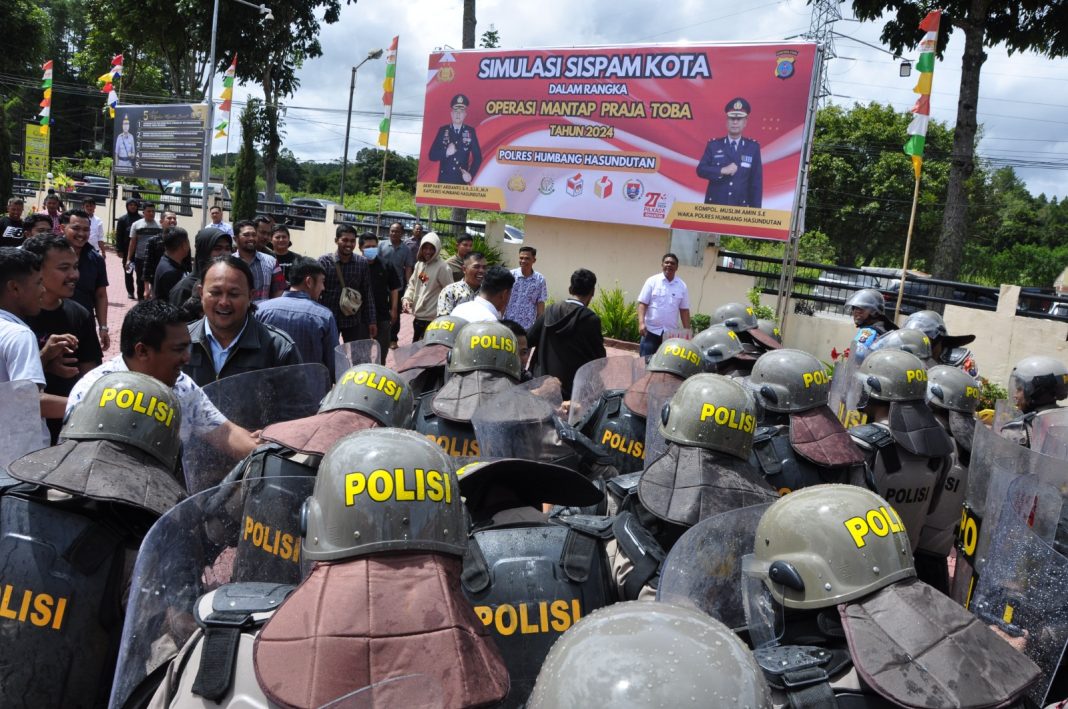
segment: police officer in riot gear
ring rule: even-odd
[[[1038,667],[955,602],[916,578],[909,539],[894,504],[859,486],[814,486],[783,497],[768,507],[757,527],[753,554],[743,560],[743,592],[754,653],[776,695],[777,706],[928,706],[981,707],[1006,706],[1017,700],[1038,677]]]
[[[885,349],[870,353],[861,365],[856,377],[862,389],[860,409],[866,416],[867,423],[850,428],[850,433],[864,452],[869,470],[868,486],[892,503],[903,520],[914,550],[919,543],[921,530],[945,480],[954,444],[925,403],[928,379],[925,366],[917,357],[902,350]]]
[[[121,631],[124,599],[133,559],[143,537],[155,520],[185,496],[177,477],[181,415],[175,392],[152,377],[131,371],[104,375],[86,392],[85,405],[75,408],[59,435],[59,445],[31,453],[10,464],[9,471],[17,483],[0,491],[0,577],[4,586],[3,641],[0,645],[0,667],[4,667],[0,690],[2,706],[96,707],[107,703]]]
[[[607,706],[646,707],[660,706],[747,707],[754,709],[771,709],[771,696],[761,672],[748,649],[726,626],[693,609],[669,603],[625,602],[598,611],[580,621],[554,645],[545,662],[528,705],[532,709]]]
[[[420,399],[424,394],[439,390],[444,382],[448,355],[455,343],[458,333],[468,321],[449,315],[436,318],[430,322],[422,340],[410,346],[403,354],[398,350],[396,370],[407,380],[415,398]]]
[[[902,330],[917,330],[925,333],[931,342],[932,352],[931,359],[933,364],[941,364],[958,367],[973,378],[978,378],[978,370],[972,351],[965,346],[976,340],[976,335],[949,335],[944,320],[940,314],[931,310],[922,310],[910,315],[902,327]]]
[[[874,342],[879,337],[892,330],[896,330],[897,326],[886,314],[884,296],[879,290],[869,288],[856,291],[844,304],[852,317],[855,325],[858,329],[850,345],[850,356],[863,360]]]
[[[460,489],[473,524],[471,537],[464,560],[463,588],[477,615],[493,635],[509,669],[512,687],[503,706],[523,706],[545,657],[554,641],[580,618],[615,600],[615,590],[601,542],[610,529],[611,520],[582,516],[558,517],[551,523],[542,509],[543,504],[583,507],[596,504],[604,497],[601,490],[577,472],[551,463],[517,459],[504,459],[470,464],[458,472]]]
[[[979,388],[974,379],[960,369],[947,365],[938,365],[928,369],[927,403],[937,420],[951,437],[953,448],[950,454],[950,465],[939,495],[931,507],[921,530],[919,546],[914,556],[919,576],[944,593],[950,594],[947,558],[953,546],[956,526],[960,520],[968,483],[968,469],[975,426],[975,414],[979,401]]]
[[[920,359],[926,364],[930,362],[932,357],[932,342],[923,331],[915,330],[898,329],[879,336],[871,346],[869,350],[890,349],[899,349],[914,355]]]
[[[1027,357],[1019,361],[1012,370],[1009,382],[1009,392],[1022,415],[1002,428],[1001,434],[1027,447],[1031,447],[1032,434],[1035,418],[1047,415],[1060,408],[1057,402],[1068,397],[1068,369],[1062,361],[1052,357],[1037,355]]]
[[[744,339],[725,325],[719,324],[710,327],[695,335],[692,342],[702,353],[705,364],[705,371],[732,377],[748,377],[754,363],[763,351],[748,338]]]
[[[693,341],[671,338],[663,342],[649,360],[645,374],[625,390],[615,389],[604,391],[599,402],[575,424],[575,428],[598,444],[609,450],[609,458],[620,474],[634,473],[643,470],[645,462],[646,418],[648,414],[650,392],[656,396],[669,398],[684,380],[704,370],[703,354]]]
[[[659,565],[667,551],[684,532],[700,520],[727,510],[767,502],[778,496],[761,472],[749,462],[756,423],[756,407],[752,394],[736,380],[713,374],[700,374],[686,379],[664,409],[656,425],[665,442],[664,453],[650,462],[643,473],[617,477],[608,482],[608,490],[620,512],[613,524],[614,539],[607,547],[623,597],[629,601],[650,593],[655,586]]]
[[[761,328],[753,307],[735,302],[731,302],[717,308],[714,312],[711,319],[713,324],[722,324],[739,335],[745,343],[755,347],[757,355],[770,350],[781,348],[781,338],[767,332]]]
[[[314,563],[306,579],[278,606],[275,588],[258,585],[223,586],[219,591],[242,600],[237,614],[209,597],[197,602],[197,621],[209,632],[193,638],[172,665],[169,679],[156,696],[157,703],[187,702],[202,697],[226,706],[249,697],[262,705],[323,706],[366,699],[369,706],[423,706],[429,694],[444,706],[466,707],[491,705],[505,697],[509,685],[507,671],[486,630],[460,592],[461,560],[467,545],[465,516],[451,461],[438,447],[414,432],[396,429],[362,430],[340,439],[323,458],[313,491],[301,511],[303,534],[302,555]],[[212,648],[212,628],[248,628],[231,642]],[[233,672],[216,672],[211,665],[194,661],[199,655],[230,666]]]
[[[456,343],[448,355],[448,379],[440,391],[424,394],[416,405],[415,430],[438,444],[451,456],[470,457],[479,455],[479,446],[470,420],[477,409],[498,394],[511,388],[520,381],[521,369],[517,339],[510,329],[498,322],[475,322],[463,326],[456,338]]]
[[[827,406],[830,378],[819,359],[805,352],[793,349],[782,349],[765,353],[755,364],[748,383],[764,415],[753,439],[753,461],[762,471],[769,485],[783,494],[800,488],[822,483],[863,483],[864,456],[840,422]]]

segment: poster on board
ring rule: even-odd
[[[50,135],[41,135],[39,123],[25,125],[24,162],[23,176],[39,180],[44,178],[49,169],[49,156],[50,148],[49,141]]]
[[[200,178],[202,168],[207,108],[206,104],[161,104],[155,105],[117,106],[115,114],[113,156],[114,173],[119,176],[178,181]]]
[[[582,220],[702,231],[769,239],[787,240],[802,163],[803,140],[818,48],[812,43],[640,46],[524,50],[442,51],[430,55],[417,190],[419,204],[474,208]]]

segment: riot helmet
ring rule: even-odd
[[[694,342],[678,338],[672,338],[663,342],[652,356],[646,368],[646,372],[660,372],[673,374],[683,379],[687,378],[702,371],[702,352]]]
[[[1027,357],[1019,361],[1012,370],[1009,381],[1011,394],[1015,392],[1018,406],[1026,413],[1036,410],[1038,407],[1051,405],[1068,397],[1068,369],[1061,360],[1049,356],[1036,355]]]
[[[910,315],[902,327],[902,330],[917,330],[924,333],[932,342],[948,334],[945,323],[941,315],[935,311],[931,310],[922,310]]]
[[[613,705],[635,707],[696,705],[762,708],[772,707],[770,693],[763,674],[746,645],[722,623],[694,609],[663,602],[630,601],[601,608],[578,622],[555,642],[545,660],[527,706],[532,709]]]
[[[853,293],[845,303],[846,308],[860,308],[866,310],[871,313],[881,316],[885,316],[885,303],[883,295],[879,290],[869,288],[859,290]]]
[[[978,409],[980,394],[978,383],[967,374],[958,368],[947,365],[936,365],[927,371],[928,380],[926,401],[933,407],[961,413],[971,416]]]
[[[917,329],[897,329],[880,336],[872,346],[872,350],[891,349],[901,350],[912,354],[924,361],[928,360],[933,356],[931,339],[922,331]]]
[[[753,308],[742,303],[732,302],[719,307],[714,311],[712,319],[715,324],[721,324],[735,332],[743,332],[758,328],[759,324]]]
[[[820,361],[809,353],[794,349],[782,349],[767,352],[757,360],[750,376],[749,385],[761,406],[771,411],[783,413],[795,413],[826,405],[830,388],[830,379]]]
[[[712,326],[696,334],[691,342],[699,349],[705,361],[707,367],[712,368],[735,357],[752,358],[754,354],[747,354],[744,344],[735,332],[724,325],[720,324]]]
[[[862,363],[858,375],[863,387],[864,398],[887,402],[921,401],[925,399],[927,387],[927,376],[925,364],[916,356],[902,350],[884,349],[869,354]]]
[[[415,402],[408,384],[391,369],[377,364],[361,364],[350,368],[339,377],[337,382],[324,399],[319,409],[320,414],[336,410],[350,410],[360,412],[375,419],[380,425],[388,427],[406,427]]]
[[[492,371],[504,374],[518,382],[521,375],[521,367],[517,339],[508,327],[498,322],[488,321],[469,323],[463,326],[457,336],[448,360],[448,371],[453,374],[477,371]]]
[[[741,384],[730,378],[715,374],[698,374],[684,381],[662,412],[659,430],[665,439],[683,446],[697,447],[720,452],[745,460],[749,458],[756,421],[756,405],[752,394]]]
[[[758,329],[766,335],[782,345],[783,340],[781,331],[777,323],[773,320],[762,318],[758,319]]]
[[[872,491],[854,485],[817,485],[792,492],[772,503],[757,525],[753,555],[743,560],[744,590],[747,595],[748,619],[751,624],[769,608],[758,601],[761,590],[754,587],[754,581],[759,582],[775,603],[789,609],[805,610],[830,607],[863,597],[897,581],[915,576],[909,537],[899,516],[888,502]]]
[[[60,434],[60,440],[106,440],[126,444],[149,454],[170,471],[175,470],[180,450],[181,409],[174,391],[155,378],[138,372],[125,371],[106,374],[93,383],[80,405],[74,408]]]
[[[427,327],[422,341],[427,345],[436,344],[452,348],[461,329],[468,324],[467,320],[449,315],[436,317]]]
[[[313,493],[304,504],[301,515],[304,554],[309,560],[324,561],[358,557],[381,552],[418,551],[463,555],[466,547],[466,526],[460,495],[451,461],[437,445],[418,433],[397,429],[370,429],[356,432],[341,439],[328,451],[320,464]]]

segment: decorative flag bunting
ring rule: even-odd
[[[103,84],[101,92],[107,94],[106,107],[111,118],[115,118],[115,108],[118,103],[118,98],[115,86],[121,78],[123,71],[123,55],[119,54],[112,58],[111,65],[111,69],[106,73],[98,77],[98,82]]]
[[[379,127],[380,132],[378,142],[382,146],[388,146],[388,142],[393,101],[399,36],[395,36],[387,52],[385,78],[383,82],[383,95],[382,100],[384,108],[384,115]]]
[[[237,55],[235,54],[231,66],[226,70],[223,80],[223,89],[220,96],[221,102],[219,108],[220,114],[227,114],[223,116],[220,115],[220,119],[215,128],[217,132],[214,137],[217,138],[228,136],[227,130],[232,104],[233,85],[235,80],[237,60]]]
[[[40,135],[47,135],[49,130],[50,116],[50,110],[52,94],[53,64],[53,60],[48,60],[42,65],[43,73],[42,82],[43,98],[39,105],[41,109],[39,113]]]
[[[916,179],[919,180],[923,159],[925,140],[930,113],[930,99],[941,12],[939,9],[930,12],[920,24],[920,29],[927,32],[920,43],[920,55],[916,66],[919,76],[914,92],[920,95],[912,109],[913,117],[907,131],[910,137],[904,146],[904,152],[911,156]]]

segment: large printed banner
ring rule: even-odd
[[[113,163],[115,175],[153,179],[179,180],[199,179],[202,172],[207,114],[207,104],[118,105],[115,115]]]
[[[769,239],[787,240],[802,159],[802,144],[817,47],[809,43],[774,44],[441,52],[430,55],[417,193],[418,203],[504,211],[572,219],[684,229]]]
[[[50,146],[49,141],[50,136],[41,134],[39,125],[35,123],[25,125],[24,164],[24,176],[43,180],[48,171]]]

